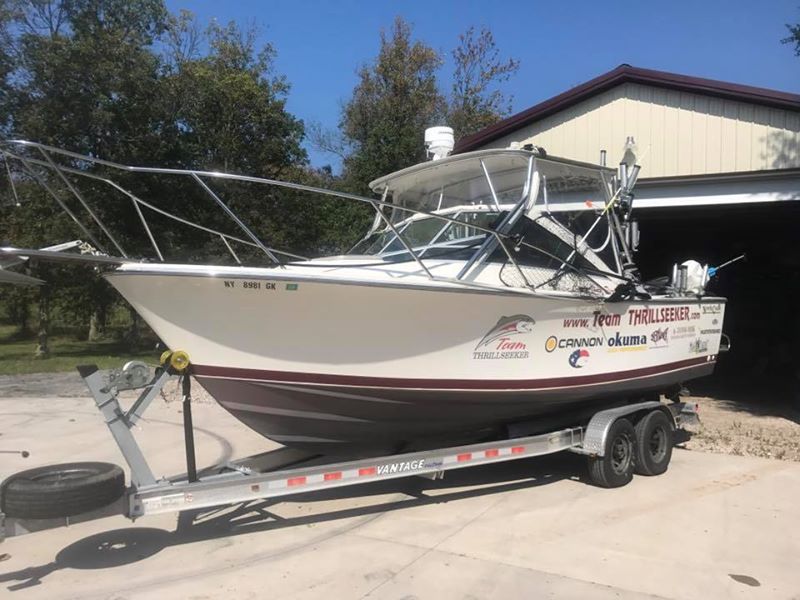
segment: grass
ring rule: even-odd
[[[18,340],[13,338],[14,328],[10,326],[0,325],[0,375],[9,375],[73,371],[78,364],[95,364],[102,368],[120,367],[126,360],[136,358],[149,361],[157,361],[159,354],[152,346],[148,349],[131,349],[130,345],[123,342],[114,340],[94,342],[83,341],[74,336],[60,334],[51,336],[49,340],[50,356],[46,358],[35,358],[36,338]]]

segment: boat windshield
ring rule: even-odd
[[[501,213],[494,211],[466,210],[447,211],[447,216],[454,221],[449,221],[430,216],[415,217],[398,224],[396,228],[407,244],[413,248],[418,255],[430,258],[434,256],[457,256],[480,245],[488,234],[482,229],[491,229]],[[385,259],[399,261],[412,259],[404,245],[390,228],[381,231],[373,232],[360,242],[351,250],[350,254],[378,255]]]
[[[406,246],[411,247],[419,258],[447,257],[468,260],[485,242],[490,230],[498,230],[521,239],[523,248],[531,246],[545,250],[535,257],[536,250],[515,250],[526,256],[521,262],[554,269],[564,262],[592,269],[618,272],[616,249],[604,214],[609,187],[602,168],[537,157],[528,151],[496,152],[462,158],[456,157],[410,168],[374,182],[372,188],[381,192],[392,207],[383,207],[383,214],[393,225],[381,228],[382,219],[376,219],[373,229],[349,254],[373,255],[392,261],[413,260]],[[503,259],[504,251],[494,249],[485,258],[492,262]]]
[[[455,158],[425,164],[407,169],[372,184],[373,189],[382,193],[386,192],[388,200],[395,206],[390,210],[393,223],[403,222],[413,215],[413,211],[440,213],[456,207],[474,207],[500,213],[500,206],[507,204],[513,205],[519,201],[527,182],[529,166],[533,156],[529,153],[496,153],[459,159]]]

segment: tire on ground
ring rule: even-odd
[[[671,458],[674,441],[674,430],[672,420],[661,410],[654,410],[641,419],[637,424],[635,428],[637,450],[636,455],[636,466],[635,470],[637,474],[651,476],[663,474],[667,469]]]
[[[101,508],[116,501],[123,495],[125,488],[125,478],[123,470],[117,465],[99,462],[76,462],[35,468],[14,474],[0,484],[0,510],[9,517],[35,519],[59,518],[73,516]]]
[[[633,478],[636,449],[636,441],[634,427],[628,419],[620,418],[611,425],[605,443],[604,456],[589,457],[589,473],[591,481],[598,486],[609,488],[614,488],[623,486],[630,482]]]

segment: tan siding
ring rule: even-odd
[[[709,98],[709,102],[708,106],[709,112],[706,125],[705,166],[706,172],[722,172],[722,162],[721,158],[722,148],[722,100],[715,98]]]
[[[680,100],[680,93],[669,89],[667,92],[665,108],[665,136],[662,141],[656,140],[655,143],[664,143],[665,161],[663,173],[677,174],[679,172],[678,167],[678,155],[680,150],[678,142],[678,123]],[[643,172],[645,177],[650,176],[657,176],[655,171],[648,170],[643,164]]]
[[[759,170],[768,169],[769,167],[767,144],[769,129],[770,112],[767,107],[759,106],[754,106],[754,120],[751,132],[751,142],[753,150],[753,159],[752,170]]]
[[[736,154],[737,150],[736,141],[736,128],[738,112],[738,106],[736,102],[726,100],[723,101],[722,130],[722,147],[721,160],[722,158],[721,172],[731,172],[736,170]]]
[[[663,141],[665,138],[666,91],[659,88],[652,88],[651,121],[651,135],[648,147],[650,153],[642,159],[648,163],[649,170],[656,172],[663,172],[665,163],[665,154]]]
[[[709,102],[710,98],[706,96],[693,95],[694,103],[694,109],[691,113],[691,123],[690,125],[692,134],[691,157],[690,169],[692,174],[701,174],[707,172],[707,158],[706,149],[709,143],[708,136],[708,122],[711,118],[709,114],[710,109]]]
[[[611,92],[606,92],[600,96],[601,102],[602,100],[600,109],[596,111],[596,117],[599,121],[600,136],[597,151],[606,150],[608,164],[614,164],[614,158],[612,155],[612,148],[608,145],[608,141],[613,139],[612,117],[613,107],[613,98]]]
[[[741,103],[738,103],[738,118],[736,122],[736,156],[735,167],[737,171],[747,171],[752,170],[752,142],[753,106]]]
[[[538,144],[552,154],[597,163],[602,149],[607,150],[609,166],[619,163],[626,136],[635,136],[643,167],[643,177],[650,177],[800,167],[800,111],[794,112],[638,84],[626,83],[541,120],[487,145],[487,147],[507,147],[511,141]]]
[[[646,161],[650,161],[652,153],[652,144],[653,138],[652,131],[653,113],[654,105],[652,101],[652,92],[653,88],[646,86],[637,86],[637,92],[635,131],[640,133],[643,142],[647,141],[647,145],[640,148],[640,152]]]

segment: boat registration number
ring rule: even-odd
[[[243,281],[241,286],[245,289],[263,289],[270,290],[275,290],[277,285],[273,282],[247,281]]]
[[[276,290],[276,282],[252,281],[244,281],[236,282],[238,281],[224,280],[224,288],[233,288],[240,287],[249,290],[260,290],[262,289],[270,291]]]

